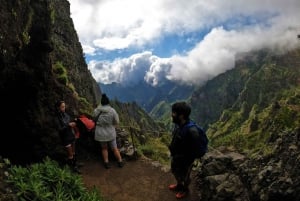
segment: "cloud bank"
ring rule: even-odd
[[[234,67],[235,54],[266,48],[282,53],[300,46],[300,41],[297,37],[300,32],[300,0],[234,0],[230,1],[216,0],[207,1],[203,0],[153,0],[149,1],[143,0],[70,0],[72,17],[78,35],[86,55],[104,54],[110,51],[123,50],[133,48],[140,51],[126,57],[118,57],[108,60],[100,60],[96,59],[89,61],[88,66],[97,82],[106,83],[116,82],[124,84],[135,84],[142,80],[154,85],[166,79],[186,84],[200,84]],[[192,46],[183,50],[179,49],[167,50],[169,57],[154,54],[155,50],[148,47],[168,46],[163,39],[173,35],[182,36],[187,43],[193,42]]]

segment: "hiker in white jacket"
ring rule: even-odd
[[[101,100],[101,104],[94,110],[94,118],[96,122],[95,137],[95,141],[99,142],[101,146],[101,150],[104,164],[104,167],[107,169],[111,167],[109,162],[108,151],[108,145],[111,148],[116,158],[118,163],[118,167],[123,167],[124,164],[119,150],[117,146],[116,137],[116,132],[115,128],[119,123],[119,117],[117,113],[114,108],[112,108],[109,104],[109,98],[105,95],[107,94],[102,94]]]

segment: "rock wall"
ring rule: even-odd
[[[46,155],[52,155],[56,152],[61,150],[61,145],[53,125],[54,103],[58,100],[63,99],[67,102],[69,114],[76,115],[83,111],[87,112],[100,100],[101,90],[91,75],[84,60],[82,49],[70,15],[70,6],[68,0],[41,0],[37,1],[23,0],[0,0],[0,88],[2,112],[1,119],[2,130],[0,134],[0,155],[10,158],[13,163],[25,163],[39,160]],[[58,65],[65,72],[54,72]]]
[[[300,165],[299,161],[300,152],[299,147],[300,129],[289,132],[281,133],[281,137],[269,142],[274,146],[274,151],[269,156],[257,156],[253,158],[247,158],[243,155],[232,151],[220,150],[222,151],[212,150],[203,158],[200,169],[197,175],[197,182],[201,195],[201,201],[208,201],[276,201],[289,200],[293,201],[300,200]]]

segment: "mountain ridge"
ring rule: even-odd
[[[125,86],[119,83],[105,84],[99,84],[102,90],[106,92],[109,96],[117,99],[123,102],[136,102],[141,107],[149,113],[153,113],[152,109],[153,110],[159,101],[160,102],[162,100],[170,103],[179,100],[184,100],[188,98],[192,93],[194,89],[194,86],[190,86],[178,84],[174,82],[168,81],[161,83],[157,86],[153,86],[149,84],[144,81],[140,81],[139,83],[130,85],[131,86]]]

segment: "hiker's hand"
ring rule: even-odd
[[[71,127],[75,127],[76,125],[76,123],[74,122],[70,122],[69,125]]]

